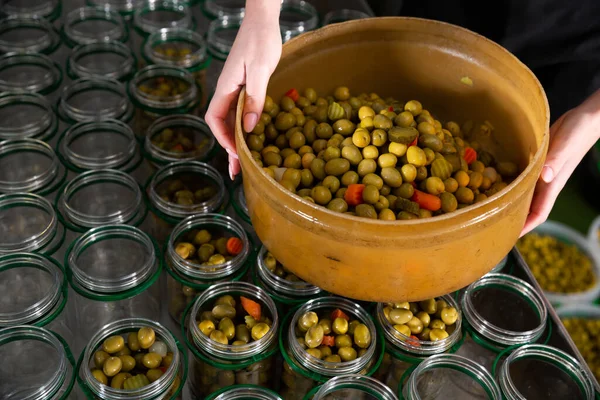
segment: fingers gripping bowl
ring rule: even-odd
[[[274,99],[279,99],[292,87],[302,90],[310,86],[320,93],[332,93],[337,86],[350,86],[353,93],[372,92],[407,100],[417,98],[440,115],[440,119],[465,121],[475,115],[494,124],[496,132],[492,144],[503,150],[502,154],[517,163],[521,172],[505,189],[483,201],[451,213],[426,219],[395,221],[372,220],[338,213],[312,203],[291,193],[273,179],[255,163],[247,146],[241,124],[245,91],[240,95],[236,120],[236,143],[244,178],[244,188],[252,224],[261,240],[274,256],[299,277],[333,293],[357,299],[382,302],[417,301],[445,294],[465,286],[491,270],[513,247],[525,222],[535,187],[548,147],[549,109],[543,89],[533,74],[513,56],[501,47],[467,30],[439,22],[408,18],[379,18],[346,22],[305,34],[285,44],[280,63],[271,78],[267,93]]]

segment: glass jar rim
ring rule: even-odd
[[[258,253],[256,263],[257,277],[272,290],[281,295],[295,297],[310,297],[318,295],[322,293],[322,289],[309,283],[304,281],[296,282],[291,282],[276,275],[267,268],[264,259],[268,251],[264,245],[262,245]]]
[[[190,114],[176,114],[174,115],[167,115],[159,118],[150,125],[148,132],[144,140],[144,151],[147,157],[154,163],[161,165],[173,162],[190,161],[202,161],[211,158],[216,148],[216,141],[212,132],[204,119]],[[163,130],[172,127],[180,127],[182,126],[189,127],[197,131],[203,132],[210,145],[205,146],[207,150],[199,154],[196,152],[180,153],[176,153],[164,150],[156,146],[152,142],[152,138],[157,135]]]
[[[68,278],[74,290],[84,297],[90,298],[114,295],[120,293],[128,293],[153,281],[160,272],[159,256],[157,247],[152,239],[138,228],[126,225],[108,225],[91,229],[72,242],[65,255],[65,266],[68,270]],[[92,245],[102,241],[115,239],[116,238],[134,241],[144,246],[149,255],[145,263],[141,263],[136,270],[124,276],[112,279],[101,278],[88,273],[78,264],[77,259],[80,253],[85,251]]]
[[[194,25],[194,21],[190,10],[187,3],[183,1],[173,0],[145,0],[143,5],[137,8],[134,13],[133,20],[134,27],[143,35],[147,35],[158,30],[169,27],[175,27],[192,29]],[[171,21],[168,26],[164,26],[164,21],[157,23],[151,20],[144,19],[145,14],[158,11],[167,11],[179,14],[182,16],[180,19]]]
[[[510,400],[526,399],[521,394],[511,378],[510,365],[515,362],[522,359],[529,358],[552,364],[573,379],[586,398],[590,399],[594,398],[595,389],[593,383],[584,370],[579,366],[579,362],[572,356],[561,350],[547,345],[537,344],[527,344],[514,348],[510,348],[500,354],[496,359],[493,371],[497,373],[499,386],[506,398]],[[506,356],[498,371],[496,371],[498,361]]]
[[[3,4],[0,9],[3,13],[9,16],[14,16],[24,18],[44,18],[50,21],[53,21],[60,15],[62,4],[60,0],[47,0],[40,4],[36,4],[30,5],[26,3],[15,6],[11,4]]]
[[[179,352],[179,343],[170,331],[158,322],[142,318],[129,318],[112,322],[104,326],[90,339],[83,352],[78,374],[90,391],[101,399],[108,399],[123,400],[135,398],[156,398],[167,391],[176,379],[184,355]],[[173,355],[173,360],[161,377],[148,385],[133,390],[115,389],[96,380],[87,366],[93,359],[95,352],[106,338],[110,336],[134,332],[143,327],[151,327],[155,332],[156,338],[162,340]],[[180,386],[183,386],[183,379]]]
[[[375,397],[380,400],[397,400],[398,398],[394,392],[386,385],[378,380],[368,376],[357,374],[350,374],[348,375],[337,376],[332,378],[320,386],[312,398],[314,400],[319,400],[326,399],[326,396],[334,393],[339,390],[353,389],[358,390],[371,396]]]
[[[280,14],[279,23],[284,44],[290,39],[300,34],[317,28],[319,23],[319,15],[315,7],[306,1],[304,0],[283,0],[281,6],[282,13]],[[285,20],[283,16],[283,11],[296,12],[294,13],[307,16],[302,20],[298,19],[292,20]]]
[[[260,400],[284,400],[277,393],[264,387],[250,384],[236,384],[221,389],[207,396],[205,400],[245,400],[249,399]]]
[[[243,19],[235,16],[225,15],[227,16],[220,17],[212,21],[209,25],[207,36],[208,51],[215,57],[221,60],[225,60],[229,54],[233,45],[234,41],[227,38],[219,37],[218,32],[225,30],[239,30]]]
[[[328,377],[351,374],[357,373],[367,366],[369,362],[374,356],[378,343],[376,329],[375,325],[370,315],[358,304],[348,299],[335,296],[324,296],[309,300],[301,306],[295,311],[287,328],[287,340],[290,350],[292,358],[305,368],[312,372]],[[351,361],[345,362],[329,362],[318,359],[308,354],[296,339],[295,332],[295,328],[301,315],[307,312],[322,309],[340,309],[346,313],[355,316],[362,324],[366,325],[371,333],[371,342],[365,354]]]
[[[110,41],[108,42],[100,42],[77,45],[72,51],[67,61],[67,68],[69,76],[75,79],[82,78],[106,78],[120,80],[125,80],[134,73],[136,62],[136,57],[126,44],[116,41]],[[105,53],[111,52],[119,55],[123,59],[120,65],[116,65],[113,71],[107,74],[98,74],[92,69],[78,63],[81,58],[96,53]]]
[[[137,141],[135,135],[129,125],[119,120],[113,119],[107,119],[105,120],[81,122],[77,123],[66,130],[61,137],[57,146],[59,154],[69,168],[79,172],[96,169],[118,169],[131,163],[138,152]],[[70,146],[71,142],[76,140],[85,135],[93,134],[97,131],[105,132],[109,131],[120,135],[126,138],[128,142],[126,147],[121,152],[106,156],[98,157],[90,157],[76,153]]]
[[[50,54],[61,44],[60,35],[51,23],[45,19],[39,18],[27,18],[15,16],[10,16],[0,21],[0,36],[5,32],[18,28],[22,29],[27,28],[41,30],[46,33],[45,37],[41,39],[40,38],[30,39],[16,43],[12,40],[4,40],[0,39],[0,51],[6,53],[16,52],[19,53],[37,53]]]
[[[35,138],[46,141],[54,136],[58,128],[58,120],[51,105],[45,96],[35,93],[9,93],[0,95],[0,108],[8,107],[16,105],[27,104],[38,107],[45,111],[45,115],[20,127],[0,127],[0,139],[4,140],[9,139],[18,139],[26,137]]]
[[[128,17],[138,8],[143,5],[145,0],[88,0],[87,2],[90,6],[108,8],[117,12],[124,17]]]
[[[430,357],[415,366],[404,385],[399,385],[399,394],[401,395],[404,388],[408,391],[408,396],[402,396],[400,397],[412,400],[420,400],[421,398],[419,394],[417,380],[420,374],[424,373],[433,369],[442,368],[448,368],[462,373],[467,375],[478,383],[486,392],[491,400],[498,400],[502,399],[502,394],[498,385],[490,373],[484,367],[469,359],[455,354],[437,354]]]
[[[128,32],[127,27],[120,14],[110,8],[102,7],[85,6],[72,10],[66,15],[62,29],[65,41],[69,46],[99,42],[118,41],[125,42],[128,37]],[[83,34],[74,29],[75,25],[87,20],[104,20],[110,22],[115,26],[112,29],[102,33],[102,36],[98,34],[94,35],[89,35]]]
[[[160,113],[164,113],[176,109],[193,107],[197,101],[198,88],[192,75],[186,70],[178,67],[155,65],[149,65],[136,73],[129,83],[128,88],[132,101],[138,106],[142,108]],[[139,85],[146,80],[157,77],[171,77],[183,80],[188,84],[188,88],[185,93],[174,96],[170,96],[168,101],[161,101],[160,97],[154,96],[143,92],[139,89]]]
[[[197,70],[206,68],[208,64],[209,58],[205,41],[202,35],[192,30],[183,28],[162,28],[150,34],[142,46],[142,53],[144,58],[150,63],[154,64],[174,66],[191,70]],[[155,46],[169,42],[188,42],[198,47],[197,49],[181,59],[176,60],[155,51]]]
[[[344,22],[350,20],[369,18],[373,17],[365,12],[359,10],[353,9],[338,9],[328,12],[323,18],[322,25],[325,26],[334,23],[340,22]]]
[[[457,343],[461,340],[462,334],[462,314],[459,305],[452,295],[444,295],[436,298],[446,301],[448,305],[454,307],[458,313],[458,317],[455,326],[455,330],[447,337],[438,341],[425,341],[419,339],[415,340],[395,330],[392,325],[387,320],[384,313],[384,303],[377,303],[377,320],[383,332],[386,339],[394,348],[418,357],[427,356],[448,351]]]
[[[21,65],[35,66],[46,71],[41,79],[37,79],[29,80],[24,87],[22,82],[7,80],[0,80],[0,90],[6,92],[29,93],[33,92],[43,94],[51,93],[59,87],[63,79],[63,75],[59,64],[53,61],[47,56],[43,54],[27,53],[10,53],[0,57],[0,70],[16,68]]]
[[[5,156],[14,153],[34,152],[43,155],[51,160],[50,165],[39,175],[30,177],[21,181],[4,181],[0,180],[0,193],[32,192],[44,195],[53,192],[63,182],[67,172],[60,162],[53,149],[46,143],[37,139],[25,138],[23,139],[17,139],[7,140],[0,142],[0,159]]]
[[[244,229],[233,219],[225,215],[208,213],[199,215],[191,216],[183,220],[174,227],[168,239],[165,252],[165,256],[170,262],[170,264],[177,274],[193,281],[199,280],[201,281],[222,279],[228,276],[232,276],[242,269],[249,259],[252,252],[251,247],[251,243]],[[234,233],[242,240],[243,246],[242,251],[232,259],[218,266],[212,266],[206,269],[199,265],[186,260],[180,257],[175,250],[176,247],[174,243],[181,234],[192,229],[198,229],[207,225],[220,227]]]
[[[497,273],[489,273],[467,287],[461,301],[462,312],[470,328],[474,329],[482,337],[504,347],[520,344],[530,343],[540,338],[546,328],[547,316],[547,309],[543,299],[535,289],[527,282],[519,278],[510,275]],[[479,290],[483,289],[487,286],[501,287],[511,291],[527,301],[539,317],[540,321],[539,325],[533,329],[521,332],[509,330],[496,326],[485,319],[477,310],[472,300],[472,294]]]
[[[32,394],[32,398],[52,398],[59,393],[61,388],[65,389],[64,397],[67,397],[71,391],[75,381],[75,374],[73,370],[71,376],[67,377],[69,369],[74,369],[74,360],[68,345],[62,337],[55,333],[47,329],[30,325],[19,325],[7,328],[0,329],[0,346],[9,345],[15,341],[28,340],[33,340],[45,343],[53,348],[58,355],[58,362],[55,366],[56,373],[44,385],[40,385],[36,392]]]
[[[232,204],[237,214],[246,222],[251,225],[253,224],[250,218],[247,203],[245,196],[242,179],[234,184],[232,199]]]
[[[279,327],[279,319],[277,307],[273,301],[264,290],[252,284],[244,282],[221,282],[213,285],[197,297],[191,307],[189,318],[188,332],[192,340],[188,345],[193,346],[195,350],[207,353],[211,356],[221,360],[232,361],[243,361],[258,356],[263,352],[272,347],[276,343],[277,337],[277,330]],[[206,302],[211,301],[220,296],[233,293],[239,294],[259,302],[268,309],[271,315],[272,323],[271,327],[267,333],[263,337],[256,341],[243,345],[236,346],[217,343],[201,332],[195,319]]]
[[[215,19],[225,17],[243,18],[245,14],[245,6],[238,7],[221,4],[213,0],[206,0],[201,3],[201,9],[203,13],[207,18],[211,19]],[[246,2],[242,1],[240,2],[243,4]]]
[[[159,169],[149,180],[146,189],[149,202],[153,209],[157,210],[162,214],[175,219],[183,219],[196,214],[204,214],[217,212],[225,202],[226,193],[224,180],[218,171],[213,167],[207,164],[197,161],[182,161],[168,164]],[[204,176],[214,181],[218,188],[217,194],[212,198],[202,203],[189,206],[185,205],[179,205],[163,200],[156,190],[159,184],[170,177],[182,173],[191,173]]]

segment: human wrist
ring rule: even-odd
[[[270,25],[278,25],[282,0],[246,0],[244,21]]]

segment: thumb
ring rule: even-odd
[[[568,152],[564,151],[567,147],[563,140],[565,136],[560,134],[562,128],[569,113],[565,113],[550,127],[550,145],[545,162],[540,177],[546,183],[551,183],[561,170],[568,159]]]
[[[246,96],[243,113],[243,127],[246,132],[250,132],[255,128],[263,109],[266,91],[270,74],[267,68],[263,67],[252,68],[248,67],[246,71]]]

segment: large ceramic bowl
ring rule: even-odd
[[[513,247],[523,227],[548,147],[549,110],[544,91],[533,73],[515,57],[498,45],[465,29],[439,22],[408,18],[372,18],[332,25],[300,36],[285,44],[281,60],[269,83],[268,94],[277,100],[290,88],[314,87],[320,93],[331,93],[336,86],[347,85],[354,93],[373,92],[406,100],[416,98],[443,120],[452,119],[462,122],[473,118],[492,121],[498,146],[505,149],[505,157],[517,162],[524,171],[506,188],[482,203],[430,219],[391,222],[365,219],[333,212],[304,200],[284,189],[255,164],[245,143],[241,123],[241,111],[245,95],[243,90],[238,103],[236,126],[236,142],[243,173],[245,194],[253,226],[264,245],[288,268],[303,279],[333,293],[361,300],[378,301],[416,301],[449,293],[471,283],[492,269]]]

